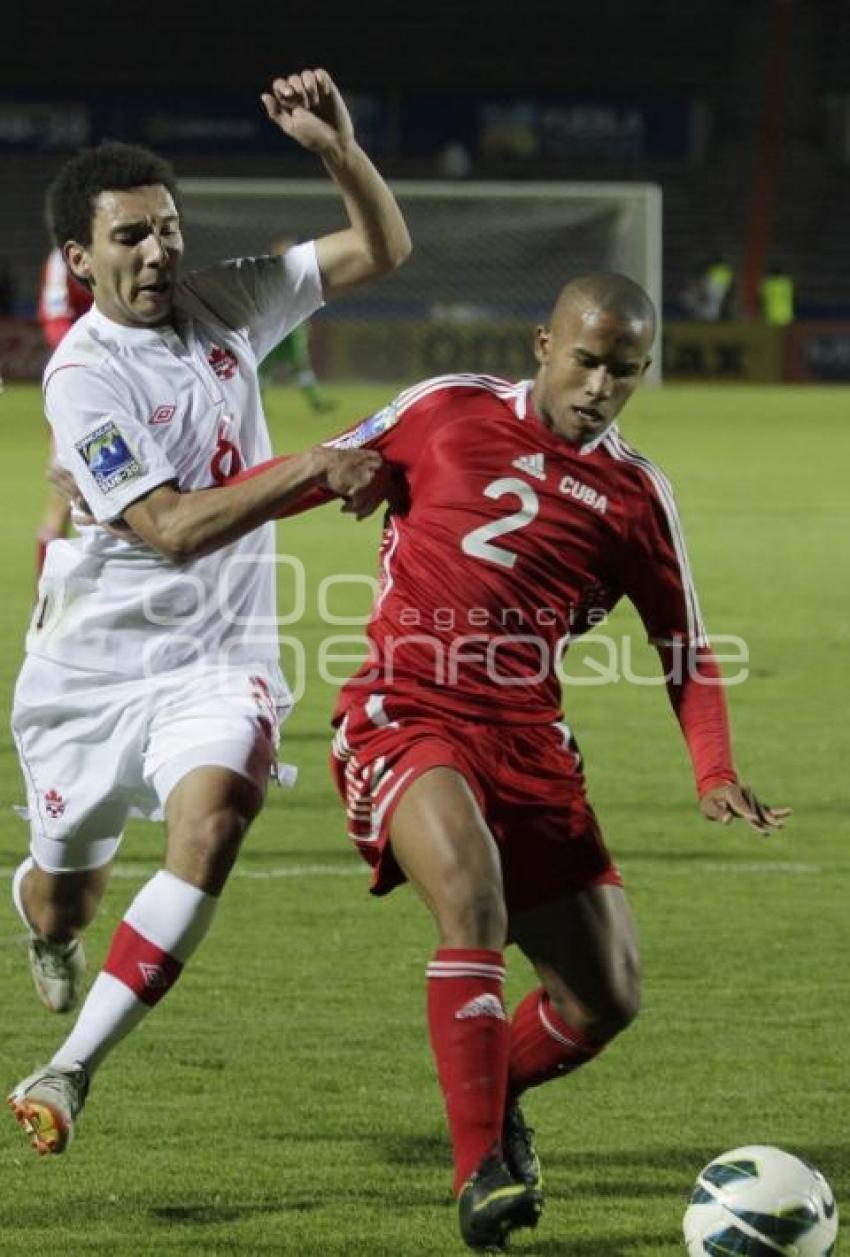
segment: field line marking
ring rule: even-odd
[[[310,864],[298,864],[253,868],[236,866],[230,877],[249,880],[273,880],[277,879],[328,876],[348,877],[353,876],[362,877],[371,871],[365,863],[352,862],[352,865]],[[152,875],[163,866],[157,863],[122,860],[120,856],[109,877],[128,880],[148,875]],[[0,878],[11,879],[16,868],[9,866],[0,866]]]

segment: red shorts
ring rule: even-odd
[[[373,870],[372,894],[383,895],[405,880],[389,846],[388,833],[393,812],[407,787],[431,768],[447,765],[460,773],[472,791],[500,851],[507,907],[513,914],[556,899],[567,893],[599,884],[622,885],[621,877],[605,846],[595,814],[586,797],[580,754],[567,726],[561,723],[528,726],[493,725],[426,713],[404,701],[374,695],[349,707],[338,727],[331,754],[331,770],[347,811],[349,835]]]

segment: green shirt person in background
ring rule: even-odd
[[[794,322],[794,281],[780,265],[772,264],[764,275],[760,283],[759,291],[761,318],[769,326],[786,326]]]
[[[293,379],[314,412],[321,413],[336,409],[338,400],[327,397],[320,388],[311,360],[309,346],[309,324],[303,323],[297,327],[276,346],[263,362],[260,372],[261,380],[264,386],[280,378]],[[269,253],[274,256],[281,256],[297,242],[293,237],[284,237],[274,241],[269,247]]]

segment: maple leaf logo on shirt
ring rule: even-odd
[[[208,361],[217,377],[222,380],[230,380],[238,369],[238,361],[234,353],[229,349],[218,346],[213,346],[208,357]]]

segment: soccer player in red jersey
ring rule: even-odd
[[[638,951],[625,891],[587,798],[580,754],[562,714],[558,663],[568,642],[602,620],[624,594],[634,603],[659,653],[671,702],[691,754],[702,816],[726,824],[739,817],[760,834],[781,828],[789,809],[768,807],[740,782],[734,764],[721,676],[705,635],[673,494],[661,470],[624,442],[615,422],[649,366],[656,316],[644,290],[622,275],[591,275],[574,280],[562,290],[547,326],[536,329],[537,376],[520,384],[477,374],[448,376],[424,382],[331,443],[339,448],[368,447],[383,454],[389,511],[381,548],[383,578],[368,628],[369,657],[340,693],[331,766],[348,811],[350,835],[374,870],[372,891],[380,896],[407,879],[434,915],[439,945],[428,967],[428,1022],[452,1139],[461,1234],[472,1249],[499,1245],[518,1227],[536,1225],[542,1206],[541,1167],[517,1101],[525,1091],[589,1063],[636,1016],[639,994]],[[509,1017],[503,1002],[503,949],[510,939],[527,955],[540,980]],[[296,506],[302,510],[328,496],[312,489]],[[364,514],[372,503],[360,497],[346,508]]]
[[[47,257],[41,271],[38,307],[38,319],[47,345],[52,353],[77,319],[88,311],[93,301],[91,292],[74,277],[67,266],[61,250],[56,246]],[[37,537],[36,578],[41,575],[48,543],[67,534],[70,518],[70,505],[60,492],[51,487]],[[51,464],[53,459],[53,446],[51,441]]]
[[[438,947],[428,967],[428,1022],[452,1139],[462,1236],[472,1248],[498,1244],[516,1227],[535,1225],[542,1205],[540,1165],[517,1102],[524,1091],[584,1065],[633,1020],[638,1008],[639,957],[626,895],[587,798],[579,750],[563,719],[557,665],[566,643],[605,617],[624,594],[634,603],[660,656],[669,696],[692,758],[701,813],[724,824],[739,816],[760,834],[780,828],[789,810],[766,806],[737,779],[721,679],[704,630],[672,490],[660,470],[623,441],[615,422],[649,365],[656,324],[652,304],[641,288],[621,275],[595,275],[574,280],[561,291],[548,326],[536,329],[537,378],[517,384],[485,376],[450,376],[423,382],[334,443],[380,450],[395,478],[382,548],[383,579],[368,628],[369,656],[339,696],[332,767],[349,816],[349,833],[374,869],[372,891],[381,895],[407,879],[430,909],[438,930]],[[503,949],[509,938],[526,954],[540,980],[509,1017],[502,999]]]

